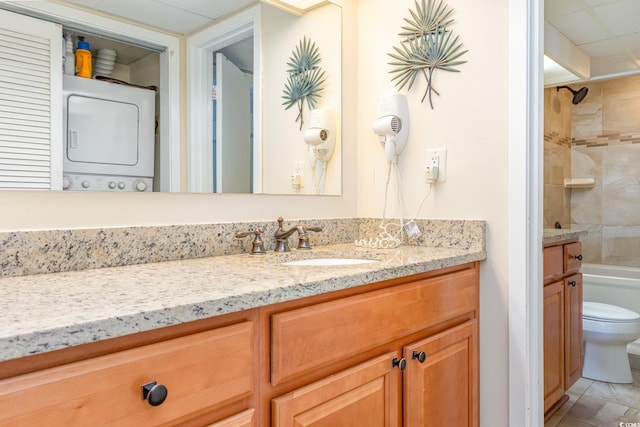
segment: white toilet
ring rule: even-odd
[[[628,309],[608,304],[593,302],[583,302],[583,330],[584,352],[583,377],[605,382],[618,383],[633,383],[627,351],[627,344],[640,338],[640,314]]]

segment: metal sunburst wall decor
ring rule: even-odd
[[[425,78],[427,87],[421,101],[422,103],[428,95],[431,108],[433,109],[433,103],[432,94],[440,95],[438,91],[433,87],[434,71],[439,70],[454,72],[459,72],[456,67],[468,61],[459,60],[468,50],[462,50],[462,43],[458,35],[454,36],[449,27],[454,21],[452,17],[454,11],[442,0],[415,0],[415,11],[410,9],[411,18],[405,18],[406,26],[401,26],[403,31],[398,34],[404,38],[400,43],[399,47],[394,46],[395,53],[387,54],[395,60],[388,64],[394,67],[389,73],[394,74],[392,80],[400,91],[406,86],[409,91],[417,79],[421,74]]]
[[[296,47],[289,59],[287,72],[288,76],[283,93],[282,97],[285,101],[283,104],[286,110],[296,104],[298,108],[298,115],[295,122],[300,121],[300,130],[304,124],[303,111],[305,102],[310,110],[315,108],[325,81],[325,72],[321,69],[319,65],[321,58],[319,50],[315,44],[305,36]]]

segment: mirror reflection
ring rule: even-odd
[[[181,191],[230,193],[309,194],[341,194],[341,33],[341,7],[327,1],[300,14],[264,3],[236,2],[239,10],[230,10],[227,2],[215,1],[205,6],[200,2],[189,0],[180,3],[180,12],[209,17],[208,22],[170,20],[130,15],[130,11],[111,5],[90,5],[84,0],[63,1],[84,8],[79,12],[66,6],[40,6],[45,2],[28,2],[0,7],[44,23],[53,21],[61,25],[59,34],[64,66],[74,62],[81,46],[92,53],[91,79],[77,76],[74,64],[72,72],[59,74],[46,69],[52,83],[61,78],[64,88],[61,101],[63,117],[59,132],[53,124],[49,143],[52,154],[49,164],[41,165],[42,160],[32,155],[33,145],[23,150],[24,140],[37,144],[43,124],[37,117],[16,130],[0,118],[0,130],[22,132],[20,136],[1,143],[11,146],[13,157],[26,155],[29,168],[19,163],[0,175],[0,189],[48,189],[72,191]],[[288,62],[297,45],[305,36],[317,44],[326,78],[315,112],[304,106],[305,124],[296,121],[297,109],[285,109],[283,102]],[[116,24],[119,16],[160,29],[158,38],[119,33],[111,28],[76,20],[85,13],[110,16]],[[186,93],[177,109],[171,88],[182,84],[169,76],[169,57],[174,54],[176,46],[180,46]],[[231,25],[233,18],[248,11],[257,16],[250,27]],[[164,31],[183,36],[187,43],[163,44]],[[171,121],[187,129],[185,138],[172,130]],[[201,58],[195,58],[190,49],[194,45]],[[171,3],[157,2],[165,5],[158,10],[171,9]],[[50,12],[59,7],[69,15]],[[204,101],[191,95],[199,90]],[[186,121],[175,118],[182,111]],[[0,164],[8,157],[0,152]],[[12,18],[0,15],[3,23]],[[331,118],[313,121],[312,117]],[[207,34],[217,35],[205,41]],[[30,109],[25,102],[19,108]],[[140,34],[154,30],[147,27]]]
[[[341,120],[341,32],[325,31],[327,27],[339,28],[341,24],[341,8],[330,3],[311,10],[300,16],[272,6],[264,5],[242,12],[190,38],[188,50],[193,55],[188,65],[193,69],[200,66],[195,87],[204,88],[213,81],[213,102],[202,95],[207,89],[191,92],[190,108],[188,189],[194,192],[291,194],[340,194],[341,188]],[[293,53],[302,39],[310,39],[315,43],[324,75],[322,90],[314,106],[302,104],[303,117],[308,118],[301,126],[298,108],[285,109],[284,98]],[[304,135],[320,125],[312,120],[313,116],[330,118],[331,130],[323,128],[326,141],[306,139]],[[210,70],[206,66],[211,62],[216,65]],[[312,114],[315,109],[325,112]]]
[[[254,70],[253,66],[254,48],[254,36],[252,31],[242,39],[213,53],[213,85],[212,98],[213,156],[211,166],[204,170],[210,170],[213,178],[212,192],[223,193],[253,193],[253,156],[254,152],[253,125],[253,108]]]

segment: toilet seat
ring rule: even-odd
[[[583,302],[583,319],[598,321],[602,322],[621,323],[640,320],[640,314],[622,307],[602,303],[592,302]]]

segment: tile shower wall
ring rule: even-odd
[[[584,101],[572,108],[572,150],[571,161],[573,177],[595,177],[596,187],[591,189],[572,189],[571,208],[572,228],[589,231],[583,240],[585,261],[597,263],[640,267],[640,75],[622,78],[586,84],[590,91]]]
[[[571,221],[571,190],[563,188],[564,178],[571,178],[571,92],[564,90],[558,91],[554,88],[546,88],[544,94],[544,228],[553,228],[556,222],[560,223],[563,228],[569,228]]]

